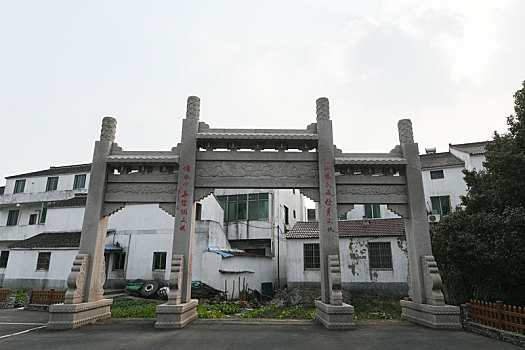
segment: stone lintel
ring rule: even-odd
[[[411,301],[400,300],[400,302],[402,309],[402,319],[410,322],[437,329],[461,329],[462,327],[460,321],[460,311],[459,307],[450,305],[444,305],[438,306],[418,303]]]
[[[156,310],[157,314],[157,320],[155,324],[155,328],[181,328],[185,327],[188,323],[197,318],[197,311],[198,299],[192,299],[188,302],[175,305],[162,304],[158,306]]]
[[[50,319],[47,325],[47,328],[52,329],[72,329],[97,322],[111,317],[110,307],[113,301],[110,299],[103,299],[98,301],[75,304],[58,304],[49,306]]]
[[[353,317],[354,313],[354,306],[343,303],[342,305],[338,306],[333,305],[324,303],[319,300],[315,300],[316,312],[316,320],[328,329],[355,329],[355,325]]]

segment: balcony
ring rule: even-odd
[[[73,197],[77,194],[83,194],[87,193],[87,189],[76,189],[74,190],[64,190],[56,191],[38,192],[26,193],[6,194],[0,195],[0,207],[5,206],[17,204],[24,204],[46,202],[57,201],[69,199]]]
[[[10,241],[23,240],[31,237],[42,232],[44,229],[44,225],[16,225],[14,226],[0,226],[0,241]]]

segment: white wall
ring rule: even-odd
[[[400,282],[403,283],[407,281],[407,269],[408,263],[406,241],[404,237],[387,236],[383,237],[362,237],[340,238],[339,243],[341,262],[341,277],[343,283],[348,282],[373,283],[371,282],[390,283]],[[307,243],[319,243],[319,239],[287,239],[288,247],[287,271],[288,283],[320,282],[320,270],[304,270],[304,252],[303,245]],[[393,269],[389,271],[370,269],[368,257],[368,242],[390,242],[391,245]]]
[[[79,232],[82,230],[82,226],[85,208],[83,207],[67,207],[65,208],[49,208],[47,211],[45,226],[45,232]]]
[[[73,188],[75,175],[86,174],[86,183],[84,188],[87,189],[89,184],[90,173],[75,173],[77,174],[56,175],[52,175],[40,177],[31,177],[11,179],[6,179],[5,194],[13,194],[14,189],[14,185],[17,180],[21,180],[25,179],[26,181],[24,189],[24,193],[37,193],[46,191],[47,181],[48,177],[59,177],[57,187],[57,191],[66,190],[72,190]]]
[[[52,288],[65,289],[67,285],[66,281],[74,259],[78,251],[75,249],[54,249],[24,250],[14,249],[10,251],[9,258],[4,278],[4,286],[7,287],[11,286],[24,288],[30,286],[34,288]],[[36,271],[38,252],[51,252],[49,271]]]
[[[427,211],[431,211],[432,207],[430,197],[437,196],[450,196],[451,211],[452,210],[461,203],[460,198],[461,195],[465,195],[467,191],[467,187],[463,179],[465,175],[462,173],[463,167],[459,166],[460,167],[455,167],[424,170],[422,172],[422,177]],[[432,170],[443,170],[444,175],[444,179],[431,179],[430,174]]]

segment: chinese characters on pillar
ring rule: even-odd
[[[324,189],[322,189],[325,193],[324,207],[326,211],[326,224],[328,232],[335,232],[335,223],[337,219],[335,211],[334,195],[335,189],[332,184],[332,180],[331,175],[330,168],[325,166],[324,169],[323,182],[324,180]]]
[[[177,205],[176,210],[180,212],[181,222],[180,220],[179,229],[181,231],[185,231],[187,222],[188,206],[192,200],[189,199],[188,188],[190,177],[190,168],[188,164],[181,169],[184,173],[184,182],[181,187],[181,188],[177,190]]]

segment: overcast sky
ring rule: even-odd
[[[102,117],[109,114],[118,118],[117,141],[126,150],[169,150],[178,143],[187,96],[194,95],[201,97],[201,119],[212,127],[245,128],[304,128],[315,120],[315,99],[322,96],[329,97],[336,145],[346,152],[389,152],[398,141],[396,125],[399,119],[412,118],[416,138],[422,153],[425,147],[437,146],[438,151],[448,151],[448,144],[489,140],[495,130],[504,133],[506,117],[513,112],[513,95],[525,78],[525,1],[352,1],[348,0],[262,1],[14,1],[0,0],[0,86],[1,150],[0,177],[62,165],[91,162],[93,143],[99,136]]]

